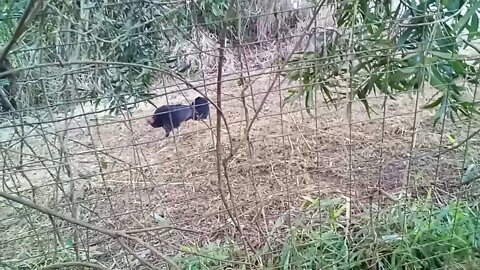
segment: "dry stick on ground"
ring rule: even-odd
[[[110,269],[101,265],[85,262],[63,262],[65,263],[60,263],[52,264],[48,266],[41,268],[41,270],[61,269],[73,267],[85,267],[91,269],[108,270]]]
[[[142,263],[152,269],[159,269],[149,262],[144,258],[140,256],[136,256],[137,259]],[[135,252],[122,240],[124,239],[117,239],[118,243],[126,250],[131,254],[135,254]]]
[[[252,267],[255,265],[245,262],[227,260],[216,258],[195,252],[190,251],[185,249],[179,249],[175,247],[171,244],[167,242],[161,242],[174,250],[185,253],[186,254],[204,258],[211,260],[228,264],[235,264],[248,266]],[[152,236],[156,236],[155,235],[152,231],[153,230],[144,230],[141,232],[144,232]],[[196,231],[189,231],[192,232],[198,233],[202,233],[204,232]],[[141,224],[138,220],[134,220],[137,221],[135,222],[141,225]],[[130,235],[133,231],[127,231]]]
[[[4,192],[0,192],[0,196],[6,199],[23,205],[41,212],[48,215],[54,216],[58,218],[73,224],[92,230],[102,233],[111,237],[122,243],[121,239],[124,238],[131,240],[145,247],[161,258],[174,268],[180,270],[180,268],[169,258],[161,253],[153,247],[142,240],[136,237],[127,234],[127,232],[118,230],[111,230],[100,227],[94,225],[74,218],[57,212],[49,208],[41,206],[30,201],[22,198],[21,197]],[[139,261],[145,261],[131,249],[127,249],[129,253],[139,260]],[[156,269],[155,267],[152,268]]]
[[[9,98],[5,92],[3,87],[1,85],[0,87],[0,99],[2,103],[3,104],[7,106],[9,111],[14,111],[15,109],[11,103],[9,99]]]

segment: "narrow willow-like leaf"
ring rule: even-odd
[[[453,29],[456,33],[460,34],[465,28],[467,24],[475,13],[480,9],[480,1],[476,0],[471,0],[472,4],[471,5],[467,11],[460,19]]]

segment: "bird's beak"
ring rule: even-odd
[[[152,125],[154,121],[153,118],[154,117],[150,117],[145,121],[150,125]]]

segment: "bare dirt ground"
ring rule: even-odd
[[[184,124],[179,137],[165,139],[163,130],[150,128],[144,120],[155,111],[152,105],[140,105],[131,116],[108,117],[103,113],[92,113],[92,107],[78,108],[69,122],[26,126],[26,144],[14,143],[19,139],[12,128],[2,128],[2,141],[11,141],[11,147],[4,150],[3,190],[16,192],[67,215],[72,215],[71,200],[76,202],[76,217],[99,226],[125,230],[169,224],[177,229],[154,231],[138,235],[167,254],[176,254],[181,245],[221,241],[233,236],[235,229],[224,208],[217,185],[217,168],[215,148],[215,111],[212,106],[211,120],[203,122],[190,121]],[[361,102],[353,103],[352,125],[349,125],[345,103],[337,109],[327,108],[322,101],[316,112],[316,118],[309,116],[298,103],[281,107],[281,100],[286,96],[285,83],[269,95],[249,135],[251,154],[244,144],[228,163],[229,188],[233,193],[226,198],[235,211],[245,234],[255,246],[262,245],[273,224],[288,213],[294,215],[306,197],[315,198],[347,196],[358,204],[364,203],[376,186],[393,195],[408,187],[427,185],[432,181],[455,182],[462,173],[462,160],[459,154],[449,153],[437,159],[435,155],[448,144],[448,140],[440,135],[440,127],[432,128],[432,112],[424,111],[414,114],[415,96],[403,95],[394,100],[388,100],[384,118],[381,106],[383,97],[369,99],[378,113],[369,119]],[[38,258],[37,264],[55,249],[52,225],[47,216],[36,214],[22,206],[0,201],[2,219],[0,226],[3,258],[13,260]],[[242,90],[234,77],[223,85],[223,112],[226,118],[234,148],[241,141],[246,125],[245,111],[240,98]],[[101,261],[109,257],[124,262],[125,254],[119,251],[118,244],[107,237],[81,229],[79,236],[82,256],[89,256]],[[252,104],[258,107],[274,77],[262,74],[246,92],[249,121],[254,116]],[[178,94],[168,94],[169,103],[190,103],[198,94],[191,89]],[[63,230],[65,240],[74,238],[72,226],[58,220],[56,225]],[[223,143],[222,156],[226,157],[231,152],[226,129],[223,125],[222,139]],[[447,124],[444,133],[453,133],[459,141],[465,137],[464,131]],[[207,86],[207,96],[216,101],[215,85]],[[23,167],[18,167],[20,148],[31,155],[24,155]],[[423,105],[433,92],[427,89],[419,104]],[[409,156],[414,157],[411,163],[409,181],[406,185]],[[412,136],[415,117],[417,130],[412,150]],[[166,103],[164,97],[153,100],[159,106]],[[22,248],[17,251],[7,247],[14,243]],[[39,121],[40,117],[26,119],[30,123]],[[62,144],[67,155],[60,158]],[[142,256],[152,259],[147,251]],[[158,84],[159,93],[165,90]],[[177,90],[171,86],[168,91]]]

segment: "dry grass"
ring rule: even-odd
[[[67,180],[74,181],[75,200],[79,208],[77,217],[100,226],[127,230],[142,227],[156,226],[165,222],[177,227],[196,231],[167,230],[162,233],[146,233],[142,237],[168,254],[175,254],[180,245],[211,242],[233,236],[235,231],[225,212],[216,187],[216,165],[214,147],[213,122],[187,122],[183,127],[181,137],[165,139],[163,130],[154,130],[145,124],[145,118],[155,109],[150,106],[140,106],[131,117],[109,117],[98,113],[75,118],[68,125],[63,122],[37,127],[26,141],[34,148],[23,151],[33,155],[25,157],[23,171],[17,170],[19,145],[13,146],[7,151],[11,160],[4,163],[4,189],[18,190],[20,194],[32,197],[31,186],[35,187],[36,202],[70,214]],[[434,180],[448,182],[462,174],[461,159],[458,155],[446,155],[438,161],[434,156],[439,150],[440,135],[431,125],[431,113],[424,111],[417,114],[417,131],[415,149],[410,153],[415,101],[406,95],[388,103],[384,119],[375,115],[369,120],[360,102],[354,104],[353,123],[350,130],[344,104],[336,111],[322,105],[317,111],[317,121],[305,113],[298,104],[281,108],[280,103],[284,92],[275,91],[270,95],[251,132],[250,139],[253,152],[250,159],[247,147],[242,147],[228,165],[235,206],[245,233],[255,246],[262,244],[269,229],[278,218],[297,211],[303,196],[316,197],[334,197],[345,195],[354,198],[357,204],[367,199],[381,176],[380,187],[393,194],[405,187],[407,163],[410,154],[421,157],[413,160],[410,186],[427,184]],[[45,259],[55,248],[49,217],[36,215],[30,210],[2,201],[1,213],[4,218],[1,222],[3,260],[19,260],[42,254]],[[112,258],[120,265],[128,263],[117,245],[106,237],[80,230],[80,257],[93,257],[100,261]],[[238,143],[245,128],[244,110],[240,99],[241,87],[234,80],[224,83],[224,111],[234,143]],[[72,170],[71,177],[61,170],[56,148],[60,145],[53,132],[60,134],[67,129],[66,145]],[[263,75],[252,85],[256,107],[271,82],[269,76]],[[169,96],[169,103],[192,101],[196,95],[192,90]],[[57,222],[66,240],[73,238],[73,228],[61,222]],[[352,178],[348,172],[348,146],[350,139],[352,144]],[[370,100],[381,114],[382,97]],[[3,141],[15,136],[10,128],[10,133],[2,131]],[[207,91],[209,96],[214,97],[214,90],[211,86]],[[452,129],[458,138],[465,136]],[[246,104],[254,104],[249,96]],[[385,125],[382,144],[382,124]],[[230,149],[225,145],[224,156]],[[154,100],[159,105],[166,101]]]
[[[2,189],[32,199],[38,204],[102,227],[123,230],[168,225],[172,228],[140,233],[139,237],[168,255],[176,255],[182,245],[203,244],[234,238],[241,244],[235,229],[226,212],[216,185],[215,110],[208,121],[184,123],[180,137],[165,139],[163,130],[147,127],[145,120],[154,110],[153,106],[141,105],[130,115],[112,117],[86,105],[70,113],[67,121],[62,120],[66,115],[52,114],[45,110],[24,118],[26,125],[17,120],[17,131],[4,122],[0,128],[0,142],[8,147],[2,149]],[[299,217],[300,205],[307,198],[329,198],[343,196],[351,198],[355,209],[361,208],[374,196],[382,204],[384,197],[372,192],[378,187],[391,194],[397,195],[406,189],[415,195],[434,182],[443,183],[445,190],[461,176],[463,158],[459,151],[449,153],[438,159],[434,156],[449,143],[443,134],[453,133],[459,141],[466,137],[465,128],[458,129],[448,123],[443,131],[432,127],[432,113],[424,110],[415,115],[415,98],[406,94],[388,101],[384,114],[381,107],[383,97],[369,99],[379,114],[368,118],[361,102],[353,103],[352,126],[346,115],[346,103],[335,110],[320,103],[313,119],[304,111],[299,103],[282,107],[281,102],[285,96],[287,83],[277,86],[267,99],[249,135],[250,148],[244,145],[227,165],[234,205],[247,240],[256,247],[263,245],[277,220],[290,216]],[[117,242],[104,235],[49,218],[23,206],[0,199],[0,261],[36,269],[53,261],[88,259],[92,262],[97,261],[114,269],[136,268],[139,262],[125,252]],[[273,75],[260,75],[281,53],[290,51],[311,16],[311,10],[305,9],[297,26],[287,35],[296,37],[277,44],[273,41],[261,48],[249,44],[244,47],[251,49],[245,56],[258,78],[247,91],[248,119],[241,101],[242,87],[235,76],[225,76],[223,110],[234,145],[238,144],[247,124],[272,81]],[[184,60],[192,65],[192,70],[214,72],[217,63],[215,38],[197,30],[191,39],[195,44],[179,44],[171,52],[186,55]],[[153,87],[158,94],[168,93],[168,103],[190,103],[198,94],[192,90],[179,91],[177,87],[165,86],[160,84]],[[264,40],[275,30],[274,15],[262,17],[256,21],[259,33],[265,33]],[[240,65],[234,49],[227,49],[225,73],[238,71]],[[285,1],[263,1],[263,12],[273,12],[275,7],[280,10],[296,9]],[[331,15],[336,12],[324,9],[319,15],[319,28],[334,25]],[[155,261],[156,257],[133,242],[126,242],[143,258]],[[209,80],[205,91],[214,102],[216,94],[213,80]],[[313,51],[315,42],[305,39],[299,51]],[[224,126],[223,157],[227,156],[230,150]],[[427,88],[419,103],[424,105],[434,91]],[[166,97],[153,100],[158,105],[167,103]],[[279,14],[282,23],[291,14]],[[78,242],[75,248],[70,247],[72,241]],[[209,52],[196,56],[198,50]],[[417,127],[413,136],[415,118]]]

